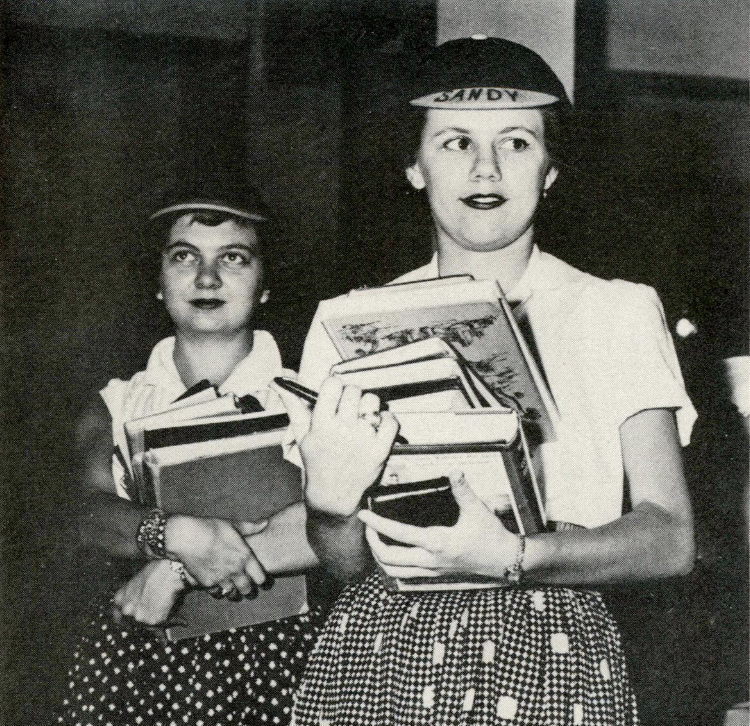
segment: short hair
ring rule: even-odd
[[[168,239],[171,229],[178,218],[190,215],[191,221],[209,227],[215,227],[229,221],[242,229],[252,229],[257,236],[259,256],[263,263],[263,286],[269,289],[274,281],[277,264],[270,264],[271,257],[269,250],[275,248],[275,226],[272,221],[256,221],[224,211],[199,209],[194,211],[179,210],[149,221],[143,237],[144,243],[135,256],[134,262],[140,270],[139,274],[147,281],[157,280],[161,266],[161,252]]]

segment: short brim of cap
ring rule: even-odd
[[[547,106],[561,102],[560,98],[549,93],[492,87],[472,87],[433,92],[410,101],[410,105],[426,108],[430,108],[458,110],[496,110],[534,108]]]
[[[149,217],[149,222],[166,215],[180,212],[207,211],[212,211],[228,213],[238,217],[258,222],[264,222],[269,220],[269,216],[230,205],[225,204],[218,202],[208,202],[197,201],[193,202],[186,202],[170,205],[160,209],[155,212]]]

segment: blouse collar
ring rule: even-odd
[[[254,331],[253,348],[247,356],[237,364],[227,379],[219,388],[220,393],[231,392],[241,395],[266,388],[271,379],[282,367],[280,353],[271,335],[265,331]],[[187,390],[177,370],[174,360],[175,337],[170,337],[158,342],[151,354],[145,372],[144,383],[169,390],[174,393],[174,399]]]

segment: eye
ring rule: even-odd
[[[221,258],[222,263],[230,267],[240,267],[251,263],[253,258],[252,253],[245,251],[232,250],[224,253]]]
[[[500,149],[507,150],[517,152],[525,151],[531,145],[526,139],[519,137],[511,137],[503,140],[500,144]]]
[[[195,253],[186,249],[176,249],[167,253],[167,258],[169,262],[186,265],[192,265],[197,261],[197,257]]]
[[[443,144],[444,148],[454,151],[467,151],[471,146],[471,140],[465,136],[459,136],[448,140]]]

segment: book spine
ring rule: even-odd
[[[162,504],[158,495],[159,489],[159,466],[144,460],[141,467],[141,484],[139,488],[139,500],[142,505],[152,508],[158,507]]]
[[[511,501],[518,533],[526,535],[537,533],[546,530],[546,517],[541,504],[541,500],[534,472],[522,428],[519,428],[519,434],[510,446],[502,448],[502,455],[510,485]]]
[[[265,416],[221,422],[217,421],[204,424],[197,423],[189,426],[176,426],[144,431],[144,450],[201,442],[213,439],[228,438],[282,429],[286,429],[289,424],[289,417],[284,413]]]

